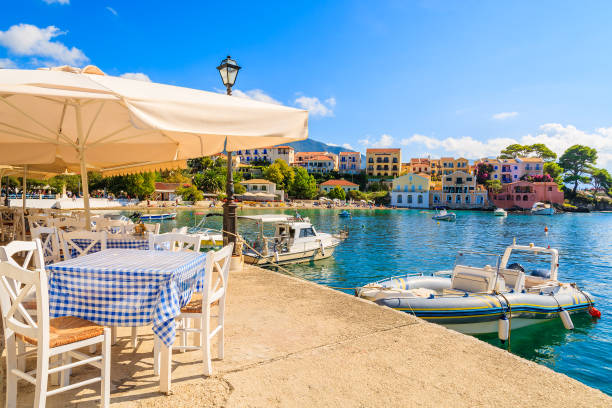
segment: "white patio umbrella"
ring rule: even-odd
[[[33,70],[0,69],[0,163],[20,165],[49,164],[60,158],[71,165],[78,164],[82,178],[85,209],[89,218],[89,203],[86,164],[100,168],[149,162],[182,160],[227,151],[270,146],[306,139],[308,115],[307,111],[192,89],[109,76],[96,67],[90,66],[80,69],[65,66],[51,69]]]

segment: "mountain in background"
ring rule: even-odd
[[[338,154],[341,152],[352,152],[356,150],[347,149],[341,146],[335,146],[329,145],[323,142],[318,141],[311,139],[306,139],[306,140],[295,142],[289,143],[288,145],[294,148],[296,152],[328,152]],[[365,168],[365,161],[366,163],[365,155],[361,154],[362,168]]]

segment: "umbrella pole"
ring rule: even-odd
[[[82,191],[83,195],[84,205],[86,224],[86,229],[89,230],[90,228],[90,204],[89,199],[88,178],[84,153],[81,149],[80,156],[81,177],[82,187]]]
[[[237,205],[234,200],[234,188],[232,162],[232,152],[227,151],[227,170],[226,195],[227,195],[223,213],[223,235],[224,245],[228,245],[230,243],[234,243],[234,255],[237,255],[236,240],[236,223],[237,225],[236,209]]]
[[[22,227],[21,237],[24,241],[25,239],[25,233],[26,235],[25,226],[25,220],[26,200],[27,178],[27,165],[24,165],[23,177],[22,184],[22,201],[21,224],[21,229]]]

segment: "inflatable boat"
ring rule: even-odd
[[[452,212],[448,212],[446,211],[448,210],[442,209],[433,216],[432,215],[432,219],[440,221],[455,221],[456,219],[456,214]]]
[[[574,284],[557,281],[559,255],[557,250],[532,245],[524,246],[513,244],[507,247],[502,256],[486,254],[491,260],[497,258],[497,262],[481,263],[476,266],[468,264],[467,259],[477,252],[459,253],[453,270],[436,272],[432,275],[412,274],[390,278],[368,284],[356,290],[356,295],[381,305],[412,314],[421,318],[467,334],[499,333],[500,339],[504,340],[510,330],[555,318],[561,318],[566,329],[574,329],[570,314],[588,311],[594,318],[602,315],[594,306],[594,298]],[[528,270],[517,262],[509,263],[510,259],[518,253],[526,257],[530,265],[533,258],[547,258],[549,268]]]

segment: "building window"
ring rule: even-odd
[[[369,158],[368,162],[370,163],[374,163],[374,162],[373,158]]]
[[[407,202],[408,204],[412,204],[413,200],[411,199],[413,198],[412,195],[407,195]]]
[[[482,204],[483,202],[483,198],[482,196],[478,196],[477,198],[477,202],[478,204]]]
[[[548,191],[552,191],[552,187],[548,187]]]
[[[496,180],[498,178],[497,174],[495,174],[494,177]]]
[[[397,196],[397,201],[398,205],[400,203],[402,203],[402,196],[403,195],[399,194]]]
[[[465,203],[468,204],[470,204],[470,195],[466,195],[465,199]]]
[[[253,191],[256,191],[258,186],[257,185],[253,185],[252,188]]]
[[[447,195],[447,200],[445,200],[449,203],[452,202],[452,197],[451,195]]]
[[[456,195],[456,203],[459,204],[461,203],[461,197],[458,193],[458,195]]]
[[[433,198],[433,202],[435,203],[439,203],[440,202],[440,198],[439,195],[435,194]]]
[[[520,195],[516,195],[516,201],[520,201],[521,200],[521,196]]]
[[[494,166],[494,170],[498,170],[498,166],[496,166],[498,165]]]
[[[523,201],[528,201],[528,199],[529,199],[527,195],[524,195],[523,197]]]
[[[418,195],[417,200],[418,204],[423,204],[423,197],[422,195]]]

